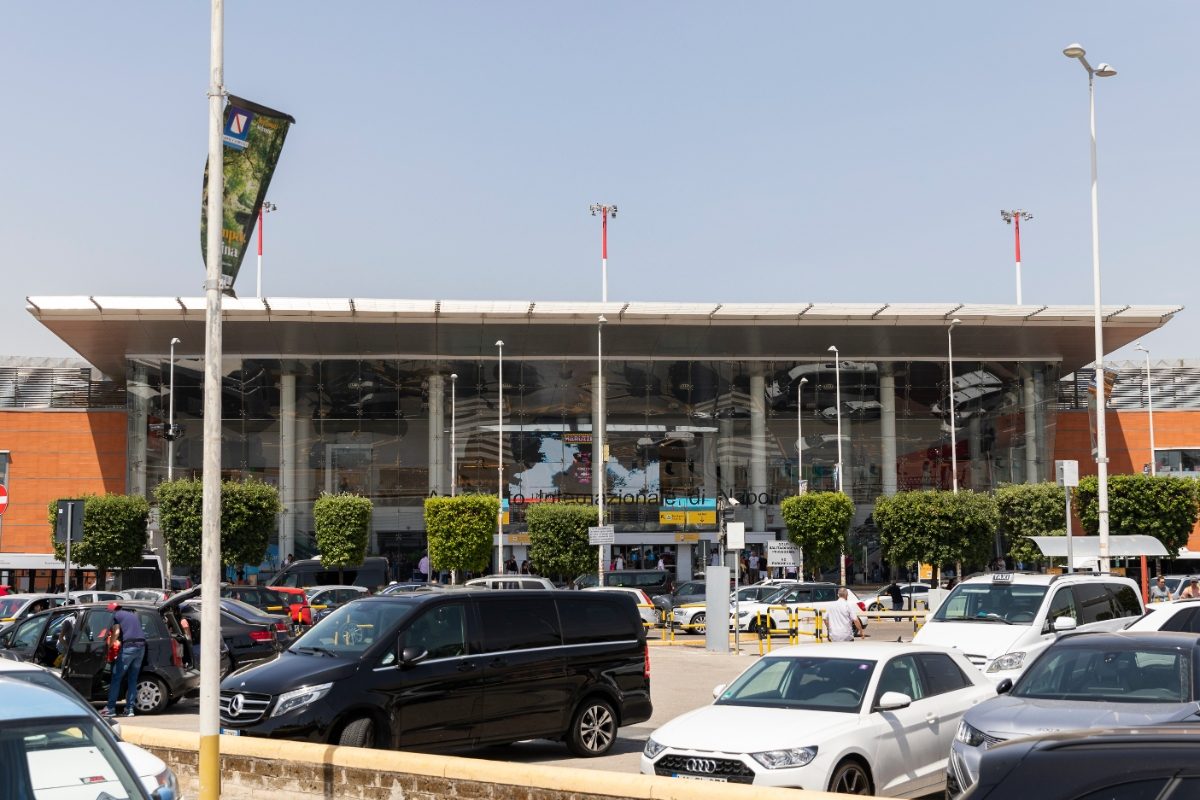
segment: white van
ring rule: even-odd
[[[1121,577],[1080,573],[1058,575],[997,572],[967,579],[955,587],[913,639],[914,643],[940,645],[959,649],[992,680],[1016,679],[1041,651],[1050,645],[1059,633],[1076,630],[1117,631],[1144,613],[1142,598],[1134,581]]]

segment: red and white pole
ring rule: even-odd
[[[265,217],[264,208],[260,206],[258,222],[257,241],[257,270],[256,297],[261,298],[262,294],[262,267],[263,245],[263,226]]]
[[[1016,282],[1016,289],[1017,305],[1022,305],[1021,255],[1020,236],[1020,214],[1014,216],[1015,248]]]

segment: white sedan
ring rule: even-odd
[[[1168,631],[1190,633],[1200,633],[1200,600],[1191,598],[1156,603],[1148,606],[1146,613],[1124,628],[1130,631]]]
[[[714,688],[715,702],[674,719],[654,732],[646,743],[641,760],[641,773],[679,778],[819,790],[853,794],[916,797],[944,790],[946,765],[951,744],[964,711],[995,695],[994,686],[956,650],[929,646],[865,641],[782,648],[756,662],[731,684]]]
[[[778,593],[759,602],[741,603],[737,610],[737,626],[740,630],[754,632],[764,625],[772,632],[785,631],[790,628],[789,617],[793,614],[798,615],[799,630],[811,632],[815,626],[815,613],[824,614],[838,599],[838,585],[830,583],[795,583],[781,587]],[[847,599],[851,606],[856,606],[862,611],[867,611],[866,607],[851,589],[847,589]],[[731,605],[730,617],[731,627],[734,620],[734,611]],[[866,625],[867,621],[863,616],[859,621]]]

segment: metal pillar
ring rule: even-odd
[[[1038,463],[1038,440],[1037,409],[1035,383],[1031,371],[1027,368],[1022,369],[1022,384],[1025,436],[1025,483],[1035,483],[1039,480],[1037,467]]]
[[[279,557],[281,566],[288,555],[295,553],[296,508],[297,500],[297,452],[296,425],[297,421],[296,406],[296,375],[284,372],[281,376],[280,392],[279,465],[279,476],[282,505],[282,514],[279,537]]]
[[[759,532],[766,530],[766,508],[758,499],[768,490],[767,474],[765,380],[762,374],[753,374],[750,379],[751,458],[750,465],[750,489],[755,498],[750,506],[752,511],[751,518],[754,531]]]
[[[445,483],[444,446],[445,415],[444,410],[444,377],[438,373],[428,376],[428,470],[427,483],[429,493],[439,495],[448,494]]]
[[[885,496],[893,496],[898,490],[898,466],[896,436],[895,384],[894,367],[890,362],[879,363],[879,375],[881,414],[881,471],[882,491]]]

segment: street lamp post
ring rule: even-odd
[[[457,475],[456,462],[456,383],[458,375],[455,373],[450,374],[451,381],[452,397],[451,412],[452,410],[451,423],[451,437],[450,441],[451,449],[451,497],[456,496]]]
[[[497,517],[497,564],[498,574],[504,574],[505,570],[503,556],[503,512],[502,505],[504,497],[503,462],[503,340],[497,340],[495,345],[498,349],[498,395],[498,494],[500,505]]]
[[[840,352],[836,346],[829,346],[828,351],[834,353],[835,359],[835,397],[837,448],[836,483],[838,492],[843,492],[843,468],[841,410],[840,393]],[[845,550],[844,543],[839,558],[839,576],[841,585],[846,585]]]
[[[1085,58],[1086,52],[1081,45],[1074,43],[1063,49],[1063,54],[1069,58],[1077,59],[1088,74],[1090,131],[1092,251],[1094,300],[1095,385],[1097,394],[1096,452],[1098,492],[1099,571],[1107,573],[1110,567],[1109,547],[1108,465],[1106,431],[1106,397],[1104,377],[1098,209],[1096,128],[1094,93],[1095,77],[1113,77],[1117,71],[1105,62],[1093,68]]]
[[[961,319],[955,318],[950,321],[947,329],[948,349],[949,391],[950,437],[950,445],[952,465],[952,486],[954,494],[958,493],[956,422],[955,413],[953,357],[952,334],[954,326],[961,324]]]
[[[607,303],[607,224],[610,214],[614,219],[617,214],[617,205],[594,203],[589,208],[592,215],[600,214],[602,218],[602,301]]]
[[[277,210],[277,206],[273,203],[264,201],[259,211],[257,243],[257,271],[256,296],[262,298],[262,269],[263,247],[265,216],[269,213]]]
[[[167,481],[173,480],[174,455],[174,443],[176,436],[176,432],[174,420],[175,410],[174,385],[175,381],[175,346],[181,342],[180,338],[175,337],[170,340],[169,395],[168,402],[169,406],[167,434],[168,448]]]
[[[803,443],[802,424],[803,411],[802,400],[802,388],[808,382],[806,377],[802,377],[797,384],[797,429],[798,433],[797,446],[797,456],[798,476],[797,495],[803,495],[805,488],[805,483],[803,479],[802,460]],[[802,547],[799,551],[798,566],[798,576],[800,580],[804,581],[804,556]]]
[[[1016,283],[1016,293],[1017,305],[1022,305],[1021,255],[1020,236],[1020,224],[1022,220],[1030,221],[1034,216],[1029,212],[1019,209],[1012,210],[1001,210],[1000,214],[1004,223],[1014,225],[1015,247]]]
[[[1153,393],[1151,377],[1150,351],[1139,342],[1134,349],[1145,353],[1146,361],[1146,377],[1148,408],[1148,417],[1150,452],[1150,476],[1156,476],[1156,453],[1153,411]]]
[[[605,521],[606,467],[605,438],[605,395],[603,373],[603,328],[607,321],[605,315],[599,315],[597,333],[598,333],[597,414],[595,429],[598,444],[599,464],[593,466],[593,473],[597,489],[598,525],[603,526]],[[598,544],[598,586],[605,586],[604,573],[604,544]]]

